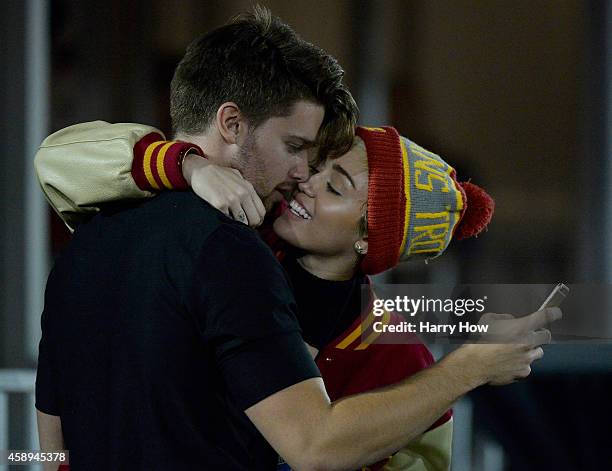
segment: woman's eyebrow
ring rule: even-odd
[[[355,189],[355,185],[353,180],[349,173],[341,166],[338,164],[333,164],[332,168],[346,177]]]

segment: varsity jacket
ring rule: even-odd
[[[203,155],[197,146],[185,142],[165,141],[163,133],[153,127],[129,123],[112,124],[97,121],[70,126],[47,137],[41,145],[35,159],[36,172],[42,189],[48,201],[72,232],[76,225],[108,204],[121,200],[153,197],[160,190],[186,189],[187,185],[182,175],[182,160],[187,153],[194,152]],[[355,313],[355,321],[344,333],[320,350],[315,360],[331,400],[391,385],[433,364],[434,360],[428,349],[416,339],[411,342],[388,343],[390,334],[378,334],[372,330],[374,318],[370,305],[361,313]],[[452,432],[452,412],[447,410],[425,433],[385,460],[363,469],[372,470],[404,470],[417,471],[446,470],[450,468]],[[269,227],[262,230],[262,236],[271,246],[280,260],[283,255],[282,245]],[[397,323],[403,320],[398,314],[386,312],[382,317],[383,323]]]
[[[404,343],[394,343],[392,338],[383,339],[395,335],[385,333],[379,334],[372,329],[373,322],[381,320],[373,315],[371,303],[345,332],[318,353],[316,363],[321,373],[328,393],[332,401],[348,396],[394,384],[432,365],[434,360],[427,347],[414,338],[408,343],[406,338],[394,340]],[[450,468],[452,432],[452,414],[450,410],[441,417],[422,435],[387,459],[363,469],[368,470],[443,470]],[[383,324],[398,324],[405,319],[399,315],[391,312],[386,312],[382,317]]]

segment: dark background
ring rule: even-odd
[[[439,154],[455,167],[461,180],[471,179],[488,190],[496,200],[496,215],[488,231],[476,239],[452,244],[444,256],[428,265],[405,264],[382,281],[473,283],[609,283],[612,277],[611,130],[610,111],[612,8],[609,2],[590,0],[527,1],[408,0],[370,1],[279,0],[262,2],[305,37],[335,55],[346,70],[346,80],[360,105],[363,125],[391,124],[414,141]],[[168,91],[173,70],[189,41],[249,6],[251,2],[187,0],[78,1],[56,0],[45,3],[49,65],[45,127],[47,133],[80,121],[143,122],[169,132]],[[457,407],[454,469],[548,470],[605,469],[612,461],[606,437],[611,415],[612,355],[608,346],[550,346],[529,381],[502,388],[480,388]],[[23,109],[28,77],[28,6],[35,2],[9,1],[2,17],[2,114],[3,170],[0,174],[1,259],[0,368],[30,370],[35,367],[37,310],[28,307],[30,275],[27,258],[29,253],[26,188],[36,186],[27,173],[35,148],[27,140],[30,115]],[[48,231],[41,263],[47,270],[52,257],[68,239],[68,233],[52,212],[46,209],[40,222]],[[10,398],[10,443],[16,449],[30,432],[19,417],[28,408],[21,398]]]

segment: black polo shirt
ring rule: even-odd
[[[43,412],[61,416],[63,431],[73,470],[145,470],[196,469],[251,470],[276,468],[276,455],[242,411],[275,392],[320,374],[302,341],[295,313],[295,303],[285,273],[271,252],[252,229],[228,219],[192,193],[165,193],[152,200],[100,214],[78,228],[69,246],[56,263],[47,283],[36,389],[36,407]]]

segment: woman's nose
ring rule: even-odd
[[[299,191],[307,195],[308,197],[313,198],[315,196],[313,187],[312,182],[312,178],[311,176],[308,180],[300,182],[298,186]]]

